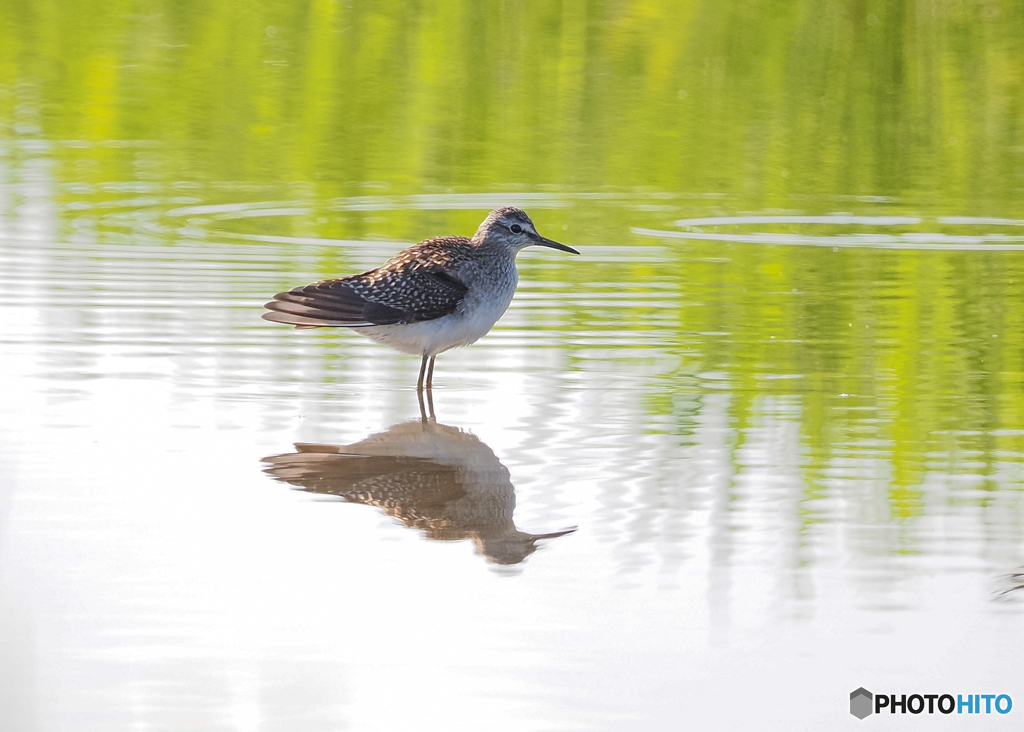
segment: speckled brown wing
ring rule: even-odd
[[[416,524],[415,518],[443,515],[445,507],[466,496],[467,488],[458,466],[448,465],[426,458],[398,455],[381,456],[343,453],[343,446],[298,443],[297,452],[264,458],[264,472],[276,479],[313,493],[339,496],[350,502],[378,506],[402,518],[411,526]]]
[[[453,312],[467,292],[467,286],[447,271],[452,262],[467,254],[472,242],[462,237],[443,237],[423,242],[401,252],[379,268],[360,274],[338,279],[326,280],[276,294],[265,306],[270,312],[262,314],[264,319],[293,325],[297,328],[332,327],[362,327],[411,323],[435,319]]]

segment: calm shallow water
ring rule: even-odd
[[[244,11],[115,7],[101,13],[16,16],[0,62],[0,376],[0,707],[11,730],[636,729],[827,729],[847,722],[849,691],[1024,694],[1020,668],[1024,513],[1024,225],[1020,111],[1018,7],[994,4],[912,17],[888,10],[692,8],[685,18],[660,5],[542,13],[499,55],[445,56],[446,27],[497,33],[496,20],[441,8],[361,10],[264,2]],[[410,242],[441,233],[470,234],[492,206],[521,204],[545,234],[581,249],[581,257],[530,249],[520,256],[521,287],[509,312],[480,344],[439,357],[434,396],[437,424],[422,424],[414,387],[419,362],[348,333],[297,332],[259,319],[267,296],[296,284],[373,267]],[[555,119],[537,118],[523,104],[538,95],[552,101]],[[900,77],[892,48],[919,64]],[[972,722],[1012,724],[1015,714]]]
[[[439,426],[421,426],[414,385],[418,362],[347,334],[302,333],[264,323],[258,317],[268,292],[315,277],[318,257],[345,254],[345,272],[374,264],[400,243],[242,240],[217,234],[240,211],[267,211],[259,203],[181,223],[191,229],[171,242],[101,235],[86,243],[59,236],[41,194],[26,197],[0,248],[3,270],[12,274],[3,329],[4,597],[6,669],[21,720],[41,728],[370,728],[483,724],[497,728],[626,728],[696,718],[711,724],[755,723],[764,707],[778,709],[780,727],[846,715],[844,696],[856,686],[1015,690],[1020,607],[1009,575],[1021,567],[1022,437],[1019,419],[1021,329],[1006,300],[1024,280],[1024,253],[973,251],[967,242],[950,251],[809,249],[793,287],[780,287],[774,262],[793,247],[669,238],[619,230],[619,243],[591,243],[577,260],[533,250],[522,254],[523,286],[510,312],[483,342],[440,358],[435,397]],[[354,469],[339,463],[287,464],[294,442],[347,445],[390,430],[375,454],[409,456]],[[549,196],[566,220],[631,206]],[[986,271],[985,287],[968,299],[957,296],[965,265]],[[145,217],[168,229],[190,214],[155,202]],[[815,283],[826,264],[850,273],[833,287]],[[777,698],[804,688],[808,706],[796,714]],[[274,470],[321,495],[292,491],[262,470]],[[906,309],[919,313],[913,343],[902,332]],[[534,542],[514,532],[537,535],[575,527],[573,534]],[[556,229],[542,205],[534,211],[542,231]],[[747,709],[730,703],[738,688],[756,703]],[[934,294],[912,289],[925,272]],[[331,494],[386,509],[339,503]]]

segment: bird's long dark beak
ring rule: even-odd
[[[529,237],[533,240],[534,244],[560,250],[579,255],[578,251],[568,246],[546,238],[538,234],[538,235]]]
[[[534,540],[555,538],[567,535],[575,532],[578,527],[572,527],[558,531],[541,534],[536,534],[530,536]]]

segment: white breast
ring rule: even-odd
[[[433,356],[456,347],[470,344],[485,336],[507,309],[516,289],[518,278],[514,263],[511,263],[511,273],[504,272],[502,277],[485,276],[467,277],[469,290],[454,313],[434,320],[408,324],[357,328],[358,332],[374,340],[391,346],[404,353]]]

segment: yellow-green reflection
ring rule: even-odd
[[[485,7],[473,2],[365,3],[264,1],[219,4],[115,1],[110,2],[8,3],[0,11],[0,78],[4,137],[39,136],[49,140],[147,140],[160,142],[160,154],[141,157],[101,148],[57,154],[68,180],[309,181],[322,199],[379,183],[397,192],[418,192],[431,185],[473,190],[505,184],[596,190],[604,186],[724,192],[752,207],[792,206],[791,194],[861,194],[899,196],[949,211],[985,209],[988,215],[1015,208],[1024,176],[1024,85],[1020,3],[802,2],[503,2]]]
[[[472,232],[487,209],[502,202],[523,204],[545,232],[585,250],[579,262],[524,260],[524,313],[545,344],[557,343],[595,378],[621,361],[670,360],[640,395],[655,425],[689,440],[707,394],[726,389],[737,454],[771,397],[783,400],[800,426],[806,481],[803,520],[817,520],[816,503],[868,463],[886,483],[884,519],[898,521],[923,513],[928,474],[968,477],[950,500],[984,505],[1016,501],[1024,443],[1019,418],[1024,412],[1024,254],[956,245],[938,249],[810,246],[773,246],[725,239],[681,239],[636,233],[639,229],[678,233],[685,218],[789,213],[911,217],[920,221],[891,226],[767,224],[690,227],[709,232],[855,237],[865,231],[945,245],[946,237],[1024,236],[1024,52],[1021,3],[754,2],[370,3],[309,2],[113,2],[9,3],[0,8],[0,133],[3,175],[14,191],[2,216],[13,221],[27,200],[55,202],[62,240],[99,246],[69,255],[85,271],[105,260],[104,245],[165,247],[151,264],[181,263],[183,241],[195,252],[206,242],[238,242],[238,256],[217,263],[226,274],[257,258],[241,244],[262,244],[260,261],[281,273],[275,278],[225,277],[224,288],[255,300],[296,284],[299,273],[345,274],[357,265],[347,247],[316,247],[305,238],[417,240],[431,234]],[[119,284],[87,278],[81,306]],[[338,357],[319,340],[325,364]]]

